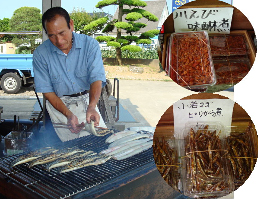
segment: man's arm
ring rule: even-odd
[[[45,93],[43,94],[46,99],[50,102],[53,107],[64,115],[67,119],[67,124],[70,125],[71,125],[71,129],[70,129],[72,133],[79,133],[83,127],[84,125],[84,123],[80,123],[82,124],[78,126],[79,122],[78,123],[78,118],[68,109],[60,98],[53,92],[48,92],[50,93]]]
[[[92,119],[94,122],[94,126],[98,126],[99,125],[100,117],[95,108],[99,100],[101,93],[102,85],[102,81],[98,80],[98,81],[93,82],[90,87],[89,98],[89,105],[87,109],[86,118],[86,122],[89,123]]]

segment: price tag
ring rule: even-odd
[[[206,31],[209,33],[224,33],[229,34],[230,32],[232,17],[234,8],[230,7],[224,8],[226,7],[222,8],[196,8],[178,9],[173,12],[173,15],[175,32],[194,31]]]
[[[185,127],[185,125],[190,123],[196,125],[199,123],[205,123],[207,124],[216,122],[222,125],[226,131],[230,130],[232,119],[233,108],[234,106],[234,101],[227,99],[192,99],[190,100],[180,100],[173,104],[174,124],[174,134],[176,138],[181,139],[183,138],[182,133]]]

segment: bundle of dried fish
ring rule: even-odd
[[[217,134],[217,130],[208,130],[209,126],[208,125],[203,128],[199,128],[196,132],[191,128],[189,135],[185,139],[186,143],[185,148],[186,153],[185,162],[186,170],[185,189],[188,196],[192,196],[192,194],[196,194],[198,196],[204,195],[210,193],[218,193],[223,194],[223,191],[228,192],[232,191],[232,185],[230,177],[227,173],[227,167],[225,164],[227,163],[227,159],[225,158],[227,153],[222,146],[222,142],[219,136],[220,133]]]
[[[159,138],[155,138],[153,141],[153,150],[154,158],[157,168],[164,179],[171,187],[180,192],[178,187],[179,177],[180,179],[179,169],[178,154],[175,148],[171,148],[168,144],[168,143],[163,136],[159,141]]]
[[[244,132],[237,129],[233,132],[231,132],[231,135],[227,138],[228,148],[228,157],[230,161],[230,164],[232,168],[234,176],[234,180],[236,188],[237,188],[243,184],[247,179],[250,175],[254,168],[256,161],[256,160],[253,149],[251,140],[249,139],[251,138],[250,131],[251,126],[249,125]]]

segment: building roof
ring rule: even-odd
[[[160,19],[163,11],[165,7],[167,10],[167,7],[166,0],[157,0],[155,1],[145,1],[147,4],[148,5],[144,7],[140,7],[140,9],[144,9],[144,10],[148,11],[153,14]],[[159,21],[154,22],[150,21],[149,21],[145,18],[143,17],[137,21],[142,23],[147,24],[147,26],[143,28],[142,28],[136,33],[140,34],[149,30],[157,29]],[[114,15],[113,19],[117,19],[118,17],[118,7]],[[123,9],[131,9],[135,8],[134,6],[130,7],[126,5],[124,5]],[[111,32],[108,34],[113,35],[117,33],[117,29],[116,28]],[[122,21],[126,22],[128,20],[125,20],[126,15],[123,15]],[[122,29],[122,34],[125,33],[126,33],[126,31]]]

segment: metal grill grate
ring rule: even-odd
[[[99,165],[87,167],[61,174],[58,172],[58,168],[54,168],[49,172],[43,169],[42,165],[37,165],[31,168],[27,167],[28,163],[26,164],[18,165],[12,169],[10,169],[9,164],[19,156],[17,155],[10,156],[2,159],[0,165],[0,172],[9,179],[21,185],[26,189],[38,195],[43,198],[64,198],[76,195],[81,193],[85,194],[89,193],[93,194],[91,190],[99,185],[104,185],[112,189],[115,187],[115,183],[119,182],[126,183],[126,181],[130,181],[130,176],[140,175],[144,169],[149,168],[149,170],[155,168],[155,164],[153,158],[153,152],[151,148],[130,158],[119,161],[112,159],[108,160],[106,163]],[[71,147],[76,146],[85,150],[92,150],[98,153],[104,149],[105,149],[109,146],[104,142],[109,135],[107,135],[102,137],[90,136],[83,137],[78,139],[62,143],[61,146],[55,146],[58,147]]]

